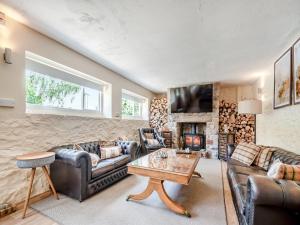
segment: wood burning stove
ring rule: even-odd
[[[199,123],[183,123],[181,127],[181,135],[183,139],[183,148],[189,148],[192,150],[196,150],[205,149],[206,143],[205,145],[206,140],[205,142],[204,128],[205,124]]]
[[[197,150],[204,149],[205,147],[205,135],[203,134],[184,134],[183,136],[184,144],[184,148],[190,148],[192,150]]]

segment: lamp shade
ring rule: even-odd
[[[260,100],[243,100],[238,103],[238,113],[241,114],[261,114],[262,112],[262,101]]]

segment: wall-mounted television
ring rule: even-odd
[[[212,112],[213,110],[213,84],[208,84],[204,85],[193,85],[185,87],[175,88],[170,88],[170,93],[171,113],[193,113]]]

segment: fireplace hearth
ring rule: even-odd
[[[205,135],[205,131],[206,123],[181,123],[180,126],[180,135],[183,141],[183,148],[189,148],[192,150],[196,150],[205,149],[206,145]]]

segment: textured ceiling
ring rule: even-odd
[[[196,83],[216,81],[236,83],[252,81],[256,78],[270,72],[274,61],[300,36],[300,0],[160,0],[50,0],[1,0],[2,8],[9,7],[20,13],[25,19],[27,25],[106,66],[112,70],[137,83],[155,92],[162,92],[171,87]]]

